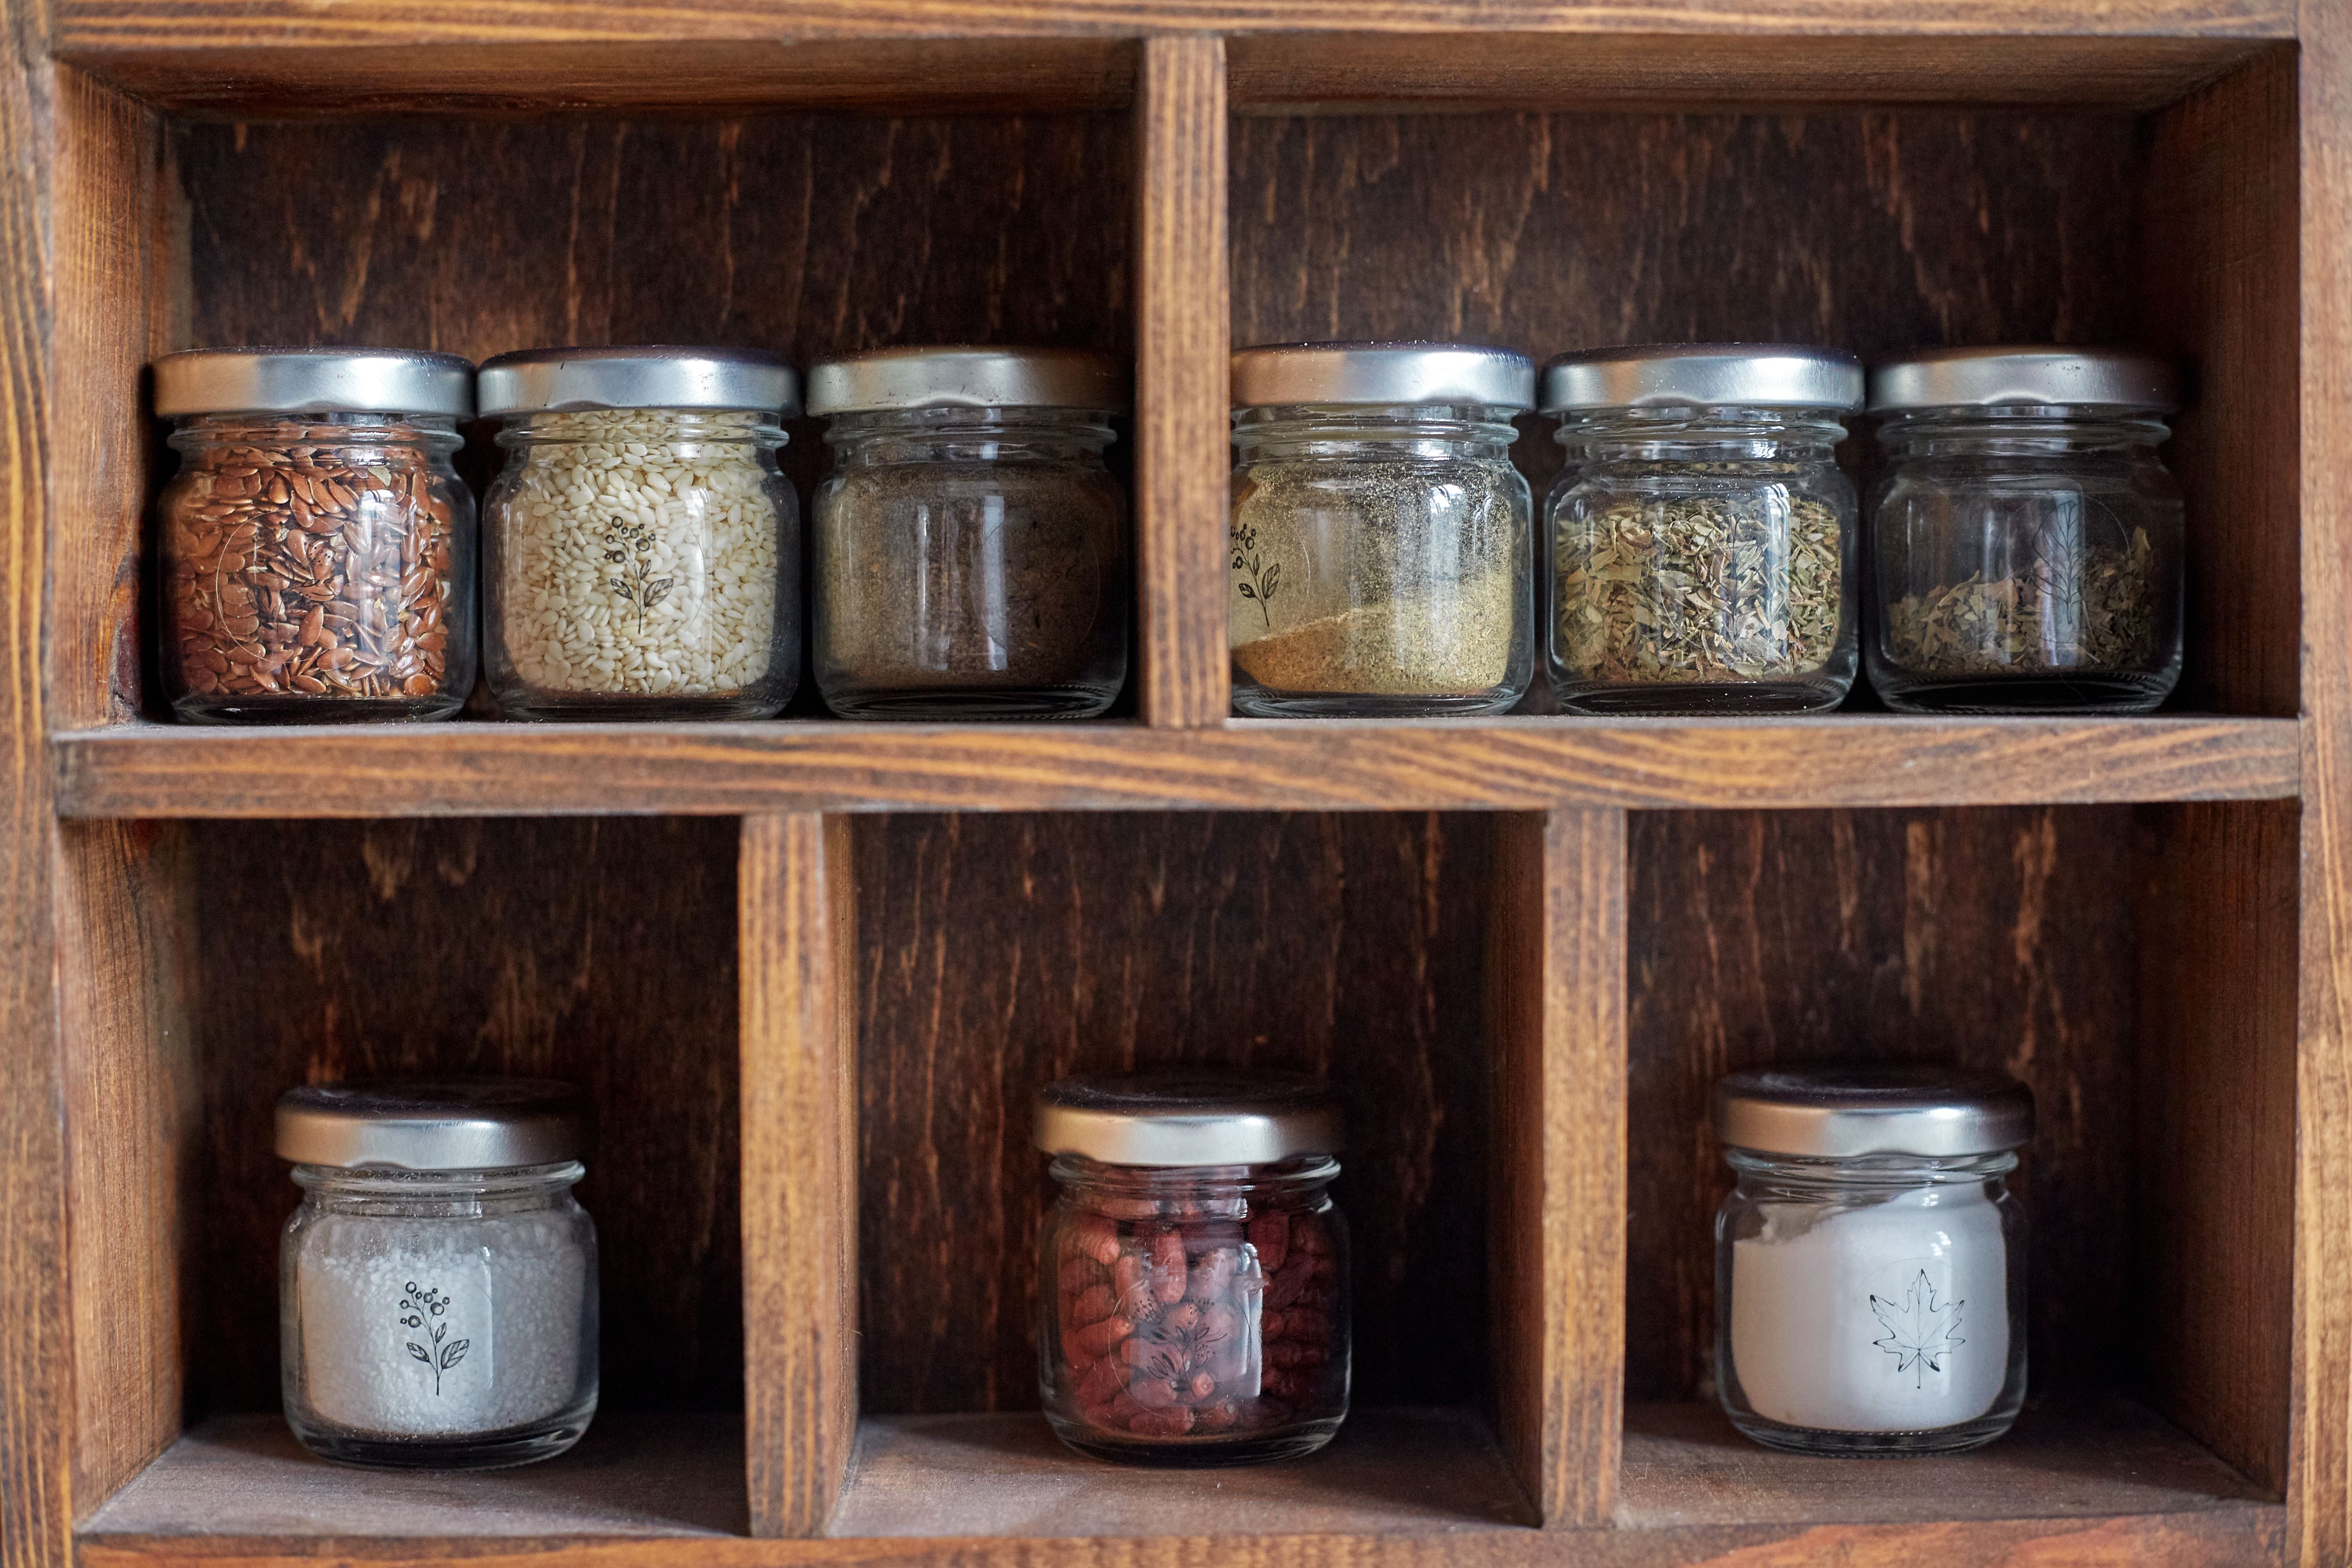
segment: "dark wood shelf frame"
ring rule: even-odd
[[[1247,1564],[1685,1563],[1750,1552],[1895,1565],[1973,1560],[2352,1563],[2352,1085],[2342,1012],[2352,700],[2342,386],[2352,336],[2352,13],[2305,0],[2126,0],[2098,7],[1779,0],[1700,14],[1670,0],[1200,6],[935,0],[455,10],[410,1],[66,0],[10,10],[0,141],[36,152],[0,174],[0,502],[11,816],[0,841],[1,1253],[40,1263],[0,1273],[0,1558],[11,1568],[457,1560],[479,1568],[942,1561],[1181,1568],[1203,1540]],[[819,351],[915,337],[1024,335],[1134,349],[1139,612],[1133,720],[1076,727],[505,726],[238,732],[156,723],[136,627],[152,424],[124,388],[193,334],[411,340],[473,353],[660,328]],[[1886,347],[1945,337],[2126,335],[2179,353],[2199,384],[2171,458],[2196,496],[2186,712],[2150,720],[1280,724],[1226,721],[1224,354],[1239,337],[1463,334],[1548,350],[1596,337],[1770,331]],[[1175,1040],[1217,1059],[1275,1061],[1348,1044],[1423,1099],[1394,1110],[1361,1178],[1414,1188],[1412,1256],[1476,1258],[1478,1317],[1418,1398],[1402,1346],[1431,1308],[1411,1281],[1370,1284],[1365,1375],[1381,1394],[1320,1468],[1260,1472],[1213,1503],[1196,1479],[1083,1468],[1043,1444],[1017,1373],[1021,1076]],[[581,1454],[524,1477],[321,1486],[266,1416],[268,1365],[212,1366],[184,1348],[255,1302],[272,1219],[247,1104],[275,1081],[354,1067],[566,1070],[691,1153],[674,1169],[626,1153],[592,1206],[638,1270],[606,1286],[623,1321],[680,1331],[625,1377]],[[2063,1367],[2010,1443],[1909,1474],[1762,1455],[1688,1403],[1707,1305],[1687,1236],[1716,1177],[1680,1098],[1724,1067],[1793,1055],[1825,1034],[1885,1055],[1984,1058],[2064,1107],[2028,1163],[2083,1279],[2046,1282],[2036,1344],[2081,1348],[2098,1287],[2129,1284],[2143,1328],[2101,1368]],[[874,1245],[903,1212],[920,1258],[1001,1249],[937,1293],[968,1315],[930,1326],[913,1272]],[[629,226],[743,267],[721,289],[648,263]],[[1409,953],[1410,995],[1333,964],[1365,952]],[[1272,1042],[1214,1032],[1233,995],[1280,1025]],[[1446,1047],[1475,1071],[1415,1088]],[[987,257],[897,275],[882,258]]]

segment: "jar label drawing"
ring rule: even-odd
[[[492,1266],[473,1248],[450,1247],[360,1252],[318,1249],[305,1258],[297,1285],[306,1395],[319,1416],[346,1430],[404,1437],[478,1433],[508,1424],[509,1402],[500,1381],[512,1382],[496,1352],[499,1312]],[[369,1221],[344,1221],[341,1227],[353,1234]]]
[[[1927,1372],[1944,1373],[1946,1361],[1967,1342],[1957,1334],[1966,1303],[1947,1294],[1939,1300],[1927,1267],[1922,1266],[1898,1299],[1871,1294],[1870,1310],[1887,1332],[1873,1343],[1898,1360],[1898,1372],[1916,1372],[1916,1388],[1924,1388]]]
[[[425,1364],[431,1372],[435,1396],[442,1394],[444,1376],[462,1362],[472,1343],[469,1339],[454,1336],[458,1323],[449,1316],[453,1302],[441,1289],[408,1281],[398,1307],[398,1322],[404,1331],[404,1348],[411,1358]]]

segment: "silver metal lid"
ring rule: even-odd
[[[1345,342],[1249,346],[1232,355],[1230,402],[1237,408],[1307,405],[1468,405],[1524,410],[1533,405],[1534,369],[1528,357],[1505,349],[1471,344],[1418,342]]]
[[[2031,1092],[2021,1084],[2000,1075],[1961,1072],[1933,1067],[1822,1066],[1734,1073],[1717,1081],[1714,1096],[1714,1122],[1720,1140],[1734,1147],[1776,1154],[1832,1159],[1888,1153],[1952,1159],[1993,1153],[2022,1146],[2032,1136],[2034,1112]]]
[[[588,1114],[584,1097],[571,1084],[531,1079],[447,1079],[316,1085],[288,1090],[277,1101],[276,1152],[297,1163],[346,1167],[386,1167],[415,1171],[470,1171],[549,1164],[583,1158],[588,1146]]]
[[[887,349],[818,361],[809,375],[809,412],[814,415],[935,407],[1062,407],[1123,413],[1132,405],[1131,375],[1126,363],[1114,354],[1085,350],[949,345]]]
[[[1264,1164],[1307,1155],[1333,1153],[1342,1146],[1341,1114],[1336,1100],[1321,1081],[1294,1074],[1239,1074],[1206,1070],[1070,1078],[1047,1086],[1036,1101],[1034,1136],[1036,1148],[1052,1154],[1076,1154],[1108,1164],[1150,1167]]]
[[[782,357],[757,350],[697,347],[642,346],[543,348],[499,354],[482,363],[477,393],[482,416],[579,409],[716,409],[772,412],[793,416],[800,412],[798,377]]]
[[[413,351],[346,348],[257,347],[186,351],[163,356],[153,363],[155,407],[160,416],[247,412],[322,413],[373,413],[470,417],[474,410],[474,365],[457,355]]]
[[[1548,414],[1619,407],[1729,406],[1857,410],[1863,404],[1865,376],[1859,358],[1846,351],[1799,344],[1675,343],[1629,345],[1557,355],[1544,366],[1539,408]]]
[[[2173,412],[2181,405],[2179,367],[2161,356],[2127,350],[2022,346],[1996,346],[1925,351],[1875,367],[1870,374],[1869,410],[1891,412],[1929,407],[2073,405]]]

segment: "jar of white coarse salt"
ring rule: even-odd
[[[1715,1089],[1714,1122],[1737,1180],[1717,1222],[1717,1388],[1734,1427],[1765,1446],[1815,1454],[1880,1456],[1940,1453],[1974,1447],[2005,1434],[2021,1407],[2026,1382],[2024,1215],[2005,1182],[2033,1127],[2031,1092],[2008,1078],[1923,1068],[1821,1068],[1748,1071],[1724,1078]]]
[[[306,1196],[284,1233],[281,1252],[282,1397],[294,1435],[318,1455],[348,1463],[389,1468],[487,1468],[526,1463],[564,1452],[582,1436],[598,1404],[598,1307],[596,1232],[572,1194],[588,1142],[584,1101],[569,1085],[533,1079],[454,1079],[310,1086],[287,1092],[278,1104],[276,1145]]]
[[[775,458],[786,438],[778,420],[801,412],[796,373],[778,356],[751,350],[641,347],[542,349],[503,354],[484,363],[476,387],[480,414],[503,417],[507,465],[484,501],[486,669],[491,690],[509,717],[537,720],[754,719],[773,716],[788,702],[801,675],[798,502]]]

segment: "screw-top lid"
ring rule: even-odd
[[[769,412],[793,416],[800,412],[798,377],[784,358],[763,351],[728,348],[645,346],[542,348],[499,354],[482,363],[477,390],[482,416],[584,409],[709,409]]]
[[[2084,405],[2170,412],[2179,408],[2180,390],[2177,365],[2161,356],[2125,349],[1996,346],[1923,351],[1877,366],[1870,373],[1870,411],[1891,412],[1945,406]]]
[[[1528,357],[1506,349],[1472,344],[1421,342],[1337,342],[1257,345],[1240,349],[1232,355],[1231,402],[1237,408],[1309,405],[1466,405],[1524,410],[1533,405],[1534,369]]]
[[[186,351],[162,357],[153,363],[156,413],[164,416],[239,412],[366,413],[469,417],[474,410],[474,365],[459,356],[417,351],[351,348],[255,347]]]
[[[277,1101],[276,1152],[297,1163],[346,1167],[387,1167],[415,1171],[473,1171],[548,1164],[581,1159],[588,1147],[588,1112],[584,1097],[572,1085],[539,1079],[457,1079],[310,1085],[289,1090]]]
[[[1150,1167],[1264,1164],[1307,1155],[1335,1153],[1342,1145],[1340,1110],[1328,1088],[1318,1080],[1295,1074],[1242,1074],[1201,1070],[1065,1079],[1042,1090],[1035,1106],[1034,1143],[1046,1153],[1080,1155],[1107,1164]]]
[[[949,345],[885,349],[819,361],[810,369],[808,410],[814,415],[926,408],[1055,407],[1124,413],[1132,405],[1131,378],[1127,363],[1114,354],[1087,350]]]
[[[1934,1067],[1824,1066],[1739,1072],[1718,1080],[1714,1094],[1714,1123],[1720,1140],[1733,1147],[1769,1153],[1805,1157],[1843,1158],[1887,1153],[1944,1159],[1989,1154],[2020,1147],[2031,1138],[2034,1113],[2031,1093],[2023,1085],[2000,1075],[1962,1072]]]
[[[1548,415],[1620,407],[1728,406],[1853,410],[1862,407],[1865,376],[1859,358],[1845,351],[1801,344],[1674,343],[1631,345],[1576,352],[1557,356],[1544,367],[1539,408]]]

